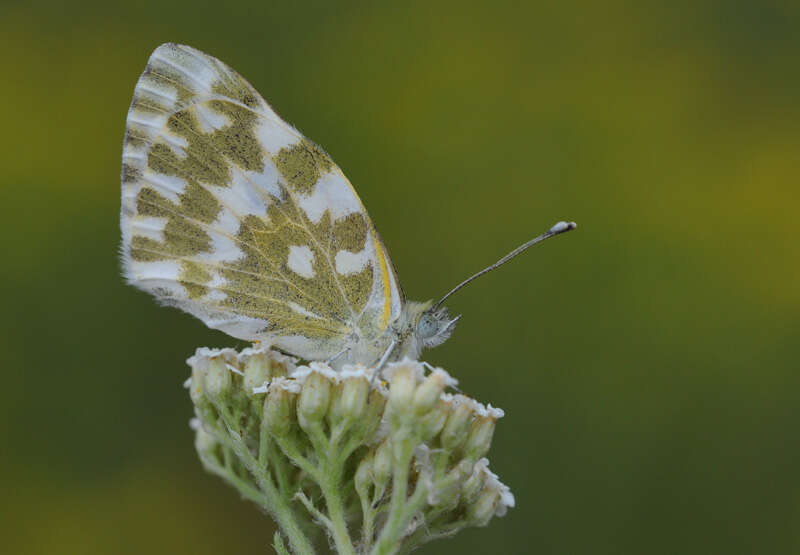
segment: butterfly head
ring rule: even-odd
[[[446,307],[432,306],[432,302],[428,302],[426,307],[420,314],[416,324],[415,333],[423,348],[428,348],[438,346],[447,340],[452,334],[461,315],[451,318]]]

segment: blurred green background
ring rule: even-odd
[[[121,141],[132,89],[152,49],[166,40],[189,44],[224,60],[249,79],[280,114],[327,150],[353,181],[393,256],[409,298],[430,299],[561,218],[576,220],[580,230],[544,245],[453,297],[450,308],[465,315],[451,341],[425,356],[458,376],[465,392],[505,409],[490,456],[493,468],[516,494],[517,508],[488,526],[427,546],[426,553],[638,554],[800,553],[800,217],[800,4],[791,1],[743,2],[384,3],[167,1],[116,2],[4,1],[0,8],[0,60],[5,76],[0,91],[0,232],[2,311],[0,322],[0,535],[4,554],[267,553],[272,524],[217,479],[203,472],[194,454],[184,360],[199,346],[245,346],[178,311],[160,307],[120,279],[117,253]]]

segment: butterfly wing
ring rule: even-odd
[[[121,222],[123,271],[130,283],[154,295],[159,301],[193,314],[209,326],[241,339],[270,341],[286,351],[307,359],[327,358],[342,349],[346,337],[355,331],[368,338],[379,336],[399,314],[404,301],[389,256],[352,185],[326,153],[277,116],[251,85],[221,61],[186,46],[165,44],[155,50],[137,84],[128,116],[123,153]]]

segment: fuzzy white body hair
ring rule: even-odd
[[[379,337],[372,339],[362,336],[359,330],[348,337],[343,354],[330,362],[333,367],[340,370],[345,364],[367,361],[378,362],[390,350],[387,361],[396,361],[407,357],[417,361],[423,349],[436,346],[444,342],[451,334],[459,317],[450,319],[446,309],[431,310],[432,301],[421,302],[406,301],[399,316]],[[425,322],[425,326],[420,326],[421,322]]]

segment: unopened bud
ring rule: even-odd
[[[270,362],[266,353],[256,353],[249,356],[245,364],[244,371],[243,385],[248,395],[253,395],[253,389],[264,385],[270,378]]]
[[[327,411],[330,403],[330,398],[331,384],[330,379],[318,372],[312,371],[306,379],[302,387],[298,404],[298,414],[301,418],[301,425],[304,420],[308,422],[315,422],[321,420]]]
[[[358,419],[362,417],[366,409],[367,398],[369,391],[369,384],[365,377],[352,377],[344,380],[341,397],[342,401],[343,412],[347,418]]]
[[[453,408],[441,433],[441,437],[442,445],[447,449],[452,450],[457,448],[466,440],[470,423],[472,416],[472,408],[468,402],[463,401],[457,403],[455,407]]]
[[[221,357],[215,357],[210,359],[204,381],[205,389],[209,396],[213,399],[219,398],[229,391],[232,381],[229,368],[228,370],[225,360]]]
[[[468,520],[475,526],[485,526],[496,512],[500,500],[500,496],[498,492],[492,489],[484,488],[475,502],[468,507],[466,514]]]
[[[392,465],[392,451],[388,440],[385,440],[376,450],[373,461],[373,476],[376,487],[380,488],[386,485],[391,475]]]
[[[325,417],[332,426],[337,424],[344,419],[344,408],[342,402],[342,396],[343,384],[339,383],[331,385],[330,404]]]
[[[212,452],[218,445],[216,438],[201,427],[196,430],[195,439],[195,447],[198,453],[203,456]]]
[[[480,471],[478,466],[476,465],[472,473],[462,486],[462,500],[468,504],[473,504],[484,485],[485,481],[484,474]]]
[[[290,429],[293,409],[292,404],[294,395],[282,388],[278,387],[271,387],[265,399],[263,407],[263,424],[272,435],[276,437],[282,437],[286,435]]]
[[[449,406],[444,400],[440,400],[422,419],[421,430],[421,440],[428,441],[435,437],[443,428],[448,416],[448,410]]]
[[[416,378],[414,370],[410,365],[404,364],[395,367],[390,383],[389,402],[389,407],[393,414],[399,414],[407,411],[413,398],[416,387]]]
[[[475,461],[484,456],[489,450],[496,424],[496,420],[490,416],[477,416],[470,425],[468,435],[464,449],[465,456]]]
[[[419,415],[423,414],[431,409],[439,398],[446,384],[447,375],[443,372],[439,370],[434,370],[415,390],[412,403],[415,412]]]
[[[471,470],[472,464],[468,461],[462,460],[441,478],[436,484],[437,494],[437,504],[439,508],[447,510],[453,509],[459,504],[461,492],[461,485],[469,474]]]
[[[284,377],[289,375],[289,370],[287,366],[286,362],[278,362],[274,360],[270,360],[270,370],[271,378],[280,377]]]
[[[372,484],[373,457],[368,453],[360,462],[354,477],[354,484],[357,492],[363,499],[368,495],[369,488]]]
[[[369,393],[366,409],[363,418],[364,425],[363,434],[363,438],[371,438],[378,430],[384,411],[386,403],[386,397],[379,391],[373,388]]]
[[[192,369],[192,376],[188,382],[190,397],[193,403],[198,406],[206,403],[204,387],[205,376],[204,365],[197,363]]]
[[[470,474],[474,465],[472,462],[465,459],[462,459],[459,463],[452,468],[445,476],[442,481],[445,486],[459,486]]]

